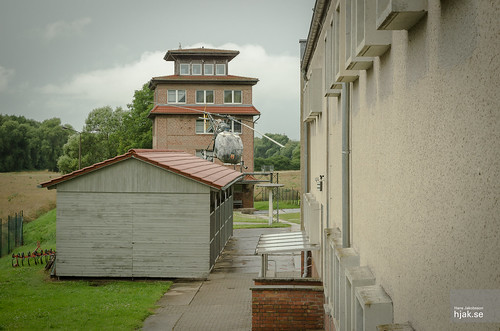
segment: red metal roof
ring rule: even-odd
[[[260,112],[252,105],[233,105],[229,106],[225,105],[212,105],[208,106],[188,105],[179,105],[167,104],[165,105],[156,105],[151,111],[149,115],[150,116],[161,114],[200,114],[204,111],[215,114],[224,114],[247,115],[260,115]]]
[[[116,157],[73,172],[40,184],[40,187],[52,188],[56,185],[61,183],[127,159],[135,158],[167,170],[208,185],[217,189],[221,189],[243,177],[243,174],[224,166],[213,163],[182,151],[168,150],[138,149],[131,149],[126,153]]]

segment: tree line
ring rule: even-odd
[[[0,172],[31,170],[48,170],[68,173],[94,164],[127,152],[130,148],[152,148],[152,121],[147,117],[153,106],[154,91],[150,90],[146,82],[141,89],[135,91],[132,102],[124,109],[120,107],[113,108],[109,106],[94,109],[88,115],[82,130],[78,131],[68,124],[63,125],[58,117],[40,122],[28,119],[22,116],[0,115]],[[266,134],[286,147],[281,148],[266,138],[254,138],[254,167],[258,172],[264,165],[272,165],[275,170],[298,170],[300,166],[300,145],[298,141],[292,141],[284,134]]]
[[[67,141],[68,137],[71,133],[63,129],[60,119],[54,118],[40,122],[20,116],[4,115],[0,114],[0,172],[4,172],[39,169],[48,169],[52,171],[57,171],[57,159],[62,154],[63,146]]]
[[[285,146],[283,148],[277,145],[268,139],[255,137],[254,142],[254,169],[258,171],[262,170],[263,166],[273,166],[274,170],[300,170],[300,142],[291,140],[285,134],[275,134],[267,133],[266,135]]]
[[[127,152],[130,148],[152,148],[152,121],[147,117],[153,106],[154,91],[149,89],[148,84],[144,84],[141,90],[135,91],[132,103],[127,105],[127,111],[118,106],[114,109],[109,106],[97,108],[91,111],[86,119],[84,129],[80,132],[74,132],[63,147],[63,153],[59,158],[57,164],[60,171],[66,173],[79,169],[79,162],[83,168]],[[81,160],[79,157],[81,152]]]
[[[68,124],[63,125],[58,117],[40,122],[20,116],[4,115],[0,114],[0,172],[6,172],[28,170],[48,170],[68,173],[78,169],[80,162],[82,168],[126,152],[131,148],[152,148],[152,122],[147,116],[153,105],[153,91],[148,88],[148,84],[144,84],[141,90],[136,90],[131,104],[128,104],[126,110],[119,107],[113,109],[109,106],[94,109],[89,113],[82,130],[78,131]]]

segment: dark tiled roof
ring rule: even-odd
[[[121,161],[132,158],[138,159],[164,169],[205,184],[217,189],[221,189],[241,178],[243,174],[229,168],[200,158],[182,151],[168,150],[138,149],[131,149],[126,153],[116,157],[73,172],[40,184],[40,187],[52,188],[58,184],[86,174]]]
[[[215,114],[245,115],[260,115],[260,112],[252,105],[212,105],[208,106],[192,105],[179,105],[168,104],[164,105],[156,105],[151,111],[149,115],[150,117],[155,115],[162,114],[200,114],[204,111]]]
[[[152,78],[149,84],[150,88],[154,89],[158,84],[163,83],[208,83],[223,84],[228,83],[232,84],[253,85],[257,84],[259,80],[256,78],[228,75],[169,75],[167,76],[161,76]]]
[[[202,48],[193,48],[191,49],[183,49],[169,50],[163,58],[167,61],[174,61],[178,57],[204,56],[203,57],[211,56],[227,58],[230,60],[239,54],[239,51],[231,50],[216,49]]]

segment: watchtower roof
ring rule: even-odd
[[[239,51],[231,50],[216,49],[212,49],[201,47],[202,48],[181,49],[173,50],[169,50],[163,58],[167,61],[175,61],[182,58],[208,58],[206,57],[214,58],[227,59],[228,63],[230,61],[239,54]]]

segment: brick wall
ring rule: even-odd
[[[324,321],[324,299],[322,286],[294,285],[259,285],[251,288],[252,292],[252,330],[322,330]]]
[[[324,317],[324,331],[336,331],[336,329],[334,324],[333,317],[330,315],[332,314],[325,314]]]
[[[214,147],[211,143],[213,138],[213,134],[196,134],[196,119],[200,117],[197,115],[158,115],[154,117],[153,134],[153,149],[162,149],[181,150],[194,155],[197,149],[205,149]],[[254,132],[250,129],[243,126],[240,136],[244,147],[243,152],[243,157],[244,163],[247,168],[244,172],[253,172],[253,142]],[[244,119],[246,125],[253,127],[253,116],[236,116],[237,119]]]
[[[297,285],[318,286],[322,286],[322,281],[318,278],[254,278],[254,285]]]
[[[155,90],[155,102],[158,104],[167,104],[167,90],[186,90],[186,104],[196,104],[196,99],[195,94],[197,90],[214,90],[214,104],[219,104],[220,105],[224,104],[224,90],[242,90],[242,104],[247,105],[252,105],[252,85],[238,85],[226,84],[228,85],[212,84],[207,83],[205,84],[159,84]]]

